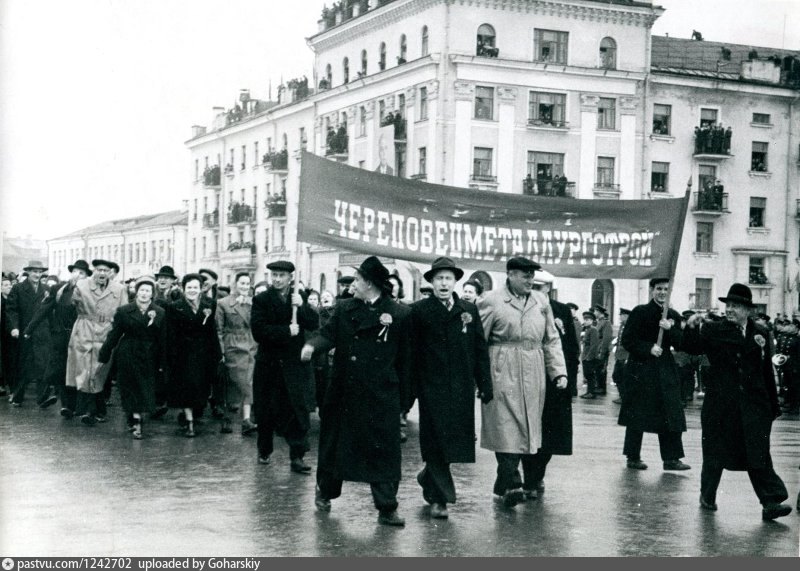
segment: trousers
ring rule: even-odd
[[[496,452],[495,455],[498,463],[497,474],[493,489],[494,494],[502,496],[507,491],[522,488],[526,490],[535,490],[538,484],[544,477],[547,465],[553,455],[540,452],[536,454],[520,454]],[[522,464],[524,480],[520,475],[518,468],[520,463]]]
[[[422,488],[424,498],[426,502],[444,504],[456,502],[456,495],[455,486],[450,469],[450,464],[446,462],[441,454],[428,454],[425,460],[425,466],[417,476],[417,480]]]
[[[682,432],[663,432],[658,434],[659,444],[662,461],[677,460],[685,456],[682,443]],[[623,454],[630,459],[640,459],[643,436],[643,432],[626,426]]]
[[[264,370],[256,363],[253,382],[253,396],[255,420],[258,426],[257,433],[257,447],[259,456],[270,456],[274,449],[273,439],[276,432],[283,437],[290,449],[290,460],[304,458],[305,453],[310,448],[307,435],[308,429],[308,417],[304,421],[298,417],[291,404],[285,382],[282,375],[265,374]]]
[[[761,504],[780,503],[788,499],[788,493],[784,483],[775,471],[770,461],[768,467],[759,469],[748,469],[747,472],[753,488]],[[715,503],[717,490],[723,473],[723,467],[714,462],[704,461],[701,472],[701,493],[704,500],[711,504]]]
[[[370,482],[370,486],[375,507],[382,512],[390,512],[397,509],[398,503],[396,498],[399,485],[398,481],[391,482]],[[325,499],[331,500],[340,497],[342,488],[343,480],[334,477],[332,473],[318,467],[317,474],[317,485],[321,496]]]

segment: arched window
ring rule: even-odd
[[[329,87],[332,87],[332,68],[331,64],[327,64],[325,71],[325,76]]]
[[[343,60],[343,83],[345,84],[349,83],[349,60],[346,56]]]
[[[406,35],[402,34],[400,38],[400,42],[399,46],[400,50],[400,54],[398,58],[398,64],[406,63],[407,59],[407,42]]]
[[[366,77],[367,73],[367,69],[368,63],[367,52],[366,50],[362,50],[361,55],[361,75]]]
[[[386,69],[386,46],[385,42],[381,42],[379,50],[379,69],[382,71]]]
[[[476,48],[476,55],[481,56],[496,57],[499,51],[496,47],[496,38],[494,28],[488,24],[482,24],[478,29],[477,33]]]
[[[601,40],[599,51],[600,67],[603,69],[607,69],[612,70],[616,69],[617,47],[615,40],[609,37],[606,37]]]
[[[427,26],[423,26],[421,36],[421,56],[423,57],[428,55],[429,51],[429,35]]]

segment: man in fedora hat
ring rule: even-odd
[[[197,272],[205,278],[202,286],[202,290],[205,295],[210,298],[216,300],[217,294],[217,288],[218,274],[213,270],[204,268]]]
[[[11,402],[15,406],[21,406],[24,400],[27,385],[33,381],[37,386],[37,404],[42,405],[50,398],[50,388],[45,382],[45,369],[49,358],[50,338],[48,327],[41,325],[30,331],[28,338],[23,335],[40,304],[50,294],[40,279],[47,269],[40,260],[32,260],[23,270],[29,275],[26,280],[13,286],[8,298],[7,316],[11,337],[18,339],[17,380]]]
[[[350,287],[354,280],[354,276],[342,276],[337,280],[337,284],[338,292],[336,298],[337,304],[340,300],[347,299],[354,297],[350,290]]]
[[[42,303],[25,331],[26,338],[31,335],[42,321],[47,320],[50,325],[51,335],[50,357],[45,372],[45,382],[56,389],[61,401],[61,415],[68,420],[73,417],[76,406],[77,393],[75,387],[66,386],[66,372],[70,337],[77,315],[73,300],[73,292],[78,281],[93,274],[86,260],[80,259],[69,265],[70,279],[66,284],[57,284],[51,288],[47,297]],[[57,398],[54,394],[43,402],[48,406],[56,402]]]
[[[180,287],[176,285],[178,278],[173,268],[169,264],[161,267],[155,275],[156,283],[156,291],[153,299],[156,304],[163,308],[168,304],[180,298],[181,294]]]
[[[501,497],[506,507],[512,507],[525,499],[524,489],[535,490],[536,482],[531,480],[535,471],[534,457],[542,446],[543,439],[542,420],[547,383],[552,382],[560,389],[567,389],[568,379],[561,343],[549,301],[545,295],[533,289],[535,272],[542,267],[537,263],[524,257],[514,257],[507,261],[507,278],[505,287],[489,292],[477,303],[489,349],[494,400],[482,406],[481,447],[495,452],[498,466],[493,492]],[[527,480],[523,483],[518,471],[520,461]]]
[[[682,336],[680,327],[681,315],[669,308],[666,320],[662,318],[664,305],[668,297],[670,282],[669,278],[653,278],[649,283],[651,299],[649,303],[635,307],[632,311],[622,335],[621,342],[630,355],[625,368],[625,386],[618,423],[626,428],[623,453],[627,458],[627,468],[643,470],[648,467],[641,459],[641,449],[644,432],[657,433],[664,470],[687,470],[691,467],[679,460],[684,457],[681,434],[687,430],[677,370],[671,348],[680,347]],[[657,344],[659,330],[663,330],[663,339],[661,345]]]
[[[113,316],[117,308],[128,303],[127,289],[120,283],[108,281],[115,264],[110,261],[97,259],[92,261],[93,275],[77,281],[73,293],[73,302],[76,308],[77,316],[70,338],[67,364],[66,385],[77,389],[78,393],[76,413],[82,414],[81,422],[89,427],[106,420],[106,402],[102,393],[110,368],[110,364],[99,365],[97,356],[111,329]]]
[[[771,361],[772,352],[766,329],[756,325],[751,316],[754,307],[750,287],[736,282],[730,288],[727,296],[718,299],[726,304],[724,321],[704,324],[699,328],[697,315],[691,317],[684,332],[683,348],[693,354],[707,354],[710,364],[710,373],[704,380],[706,391],[701,418],[703,463],[701,475],[700,506],[712,511],[717,510],[716,493],[724,470],[746,470],[754,490],[762,506],[762,519],[770,520],[790,514],[791,507],[782,503],[789,497],[783,482],[774,470],[770,454],[770,435],[772,423],[780,414]]]
[[[450,469],[450,463],[475,463],[474,418],[476,386],[482,402],[487,403],[492,400],[492,387],[487,346],[476,305],[460,299],[454,292],[455,285],[463,276],[463,272],[450,258],[440,257],[433,262],[431,269],[424,274],[425,280],[433,285],[434,296],[412,304],[412,330],[413,350],[416,359],[412,374],[414,395],[419,401],[419,433],[421,454],[425,465],[416,478],[422,487],[423,497],[430,505],[430,515],[434,518],[448,518],[447,504],[456,502],[456,492]]]
[[[383,525],[404,526],[405,520],[397,514],[397,494],[401,472],[401,452],[399,415],[410,403],[410,363],[411,355],[410,318],[411,308],[392,300],[389,272],[376,256],[370,256],[358,267],[352,287],[354,298],[337,303],[332,316],[319,332],[302,349],[302,360],[309,361],[315,351],[325,352],[335,347],[332,377],[320,413],[321,419],[315,504],[320,511],[331,511],[331,501],[341,495],[343,481],[366,482],[370,484],[375,507],[379,510],[378,522]]]
[[[312,388],[312,374],[309,364],[301,361],[300,355],[307,333],[319,327],[319,316],[299,295],[291,290],[295,266],[291,261],[281,260],[266,265],[271,275],[271,287],[253,299],[250,324],[254,340],[259,344],[255,359],[253,385],[253,403],[258,436],[257,441],[258,463],[269,464],[273,449],[273,436],[275,432],[282,435],[289,447],[291,472],[308,475],[312,468],[303,461],[309,446],[307,434],[310,426],[309,395]],[[296,324],[292,319],[294,307],[297,314]]]

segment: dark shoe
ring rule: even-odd
[[[51,395],[39,404],[40,409],[45,409],[54,404],[58,401],[58,397],[54,396],[56,395]]]
[[[271,460],[269,455],[259,455],[258,458],[258,463],[263,465],[267,465],[271,463]]]
[[[328,499],[322,496],[321,491],[317,485],[315,493],[315,504],[318,510],[322,512],[331,512],[331,501]]]
[[[594,394],[597,396],[606,396],[607,392],[605,389],[602,389],[594,391]]]
[[[448,519],[449,515],[446,505],[447,504],[433,503],[430,509],[430,514],[432,518],[439,519]]]
[[[88,414],[84,414],[86,415],[81,416],[81,423],[87,426],[94,426],[98,423],[97,418],[92,415]]]
[[[762,520],[767,521],[774,520],[774,519],[788,515],[793,510],[789,505],[779,504],[771,503],[773,504],[764,504],[762,512]]]
[[[545,490],[545,484],[543,480],[540,480],[536,485],[536,489],[539,495],[543,494]]]
[[[649,467],[639,459],[627,459],[627,468],[631,469],[640,470],[645,470]]]
[[[538,499],[538,491],[534,489],[524,489],[523,492],[525,501],[530,501]]]
[[[222,434],[229,434],[233,432],[232,428],[232,424],[230,420],[226,418],[227,419],[224,419],[221,425],[220,432]]]
[[[132,435],[133,439],[140,440],[143,438],[142,428],[142,424],[139,422],[140,423],[135,423],[132,428]]]
[[[74,412],[70,409],[63,407],[60,411],[60,415],[66,419],[72,419],[74,415]]]
[[[505,492],[502,497],[504,506],[510,508],[515,506],[520,503],[524,501],[524,495],[522,489],[512,489]]]
[[[688,465],[679,460],[672,460],[663,462],[663,469],[666,471],[681,471],[690,470],[691,466]]]
[[[162,405],[157,408],[150,416],[151,419],[156,419],[154,420],[161,419],[167,413],[169,409],[166,405]]]
[[[717,511],[718,507],[716,503],[712,503],[705,500],[701,494],[699,502],[701,507],[701,508],[711,511]]]
[[[622,399],[620,398],[616,398],[611,401],[615,404],[622,404]]]
[[[184,436],[188,438],[192,438],[196,436],[197,434],[194,428],[194,422],[192,421],[187,421],[187,425],[184,431]]]
[[[245,419],[241,425],[241,435],[245,436],[249,435],[257,431],[258,426],[249,419]]]
[[[380,511],[378,518],[378,523],[384,525],[392,526],[396,526],[400,527],[405,525],[405,520],[397,514],[397,510],[393,510],[389,512]]]
[[[418,483],[422,488],[423,492],[423,498],[426,503],[431,504],[435,503],[432,497],[427,493],[423,484],[423,471],[421,471],[417,474],[416,479]]]
[[[590,400],[595,399],[597,398],[595,394],[591,392],[587,391],[585,394],[581,395],[580,394],[580,398]]]
[[[296,473],[308,475],[312,470],[311,466],[307,465],[302,458],[291,459],[290,466],[291,471]]]

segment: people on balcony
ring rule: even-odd
[[[725,155],[730,154],[730,149],[732,134],[732,130],[730,126],[726,129],[720,124],[713,124],[707,123],[699,127],[695,127],[695,154],[718,154]]]
[[[212,167],[205,167],[203,174],[204,184],[207,186],[220,186],[220,165],[216,165]]]
[[[769,281],[762,268],[751,268],[749,272],[749,283],[756,285],[765,285],[769,283]]]
[[[233,173],[234,169],[233,165],[231,163],[227,163],[225,167],[225,172],[226,174],[231,173]]]
[[[700,210],[721,211],[723,206],[723,197],[724,187],[718,178],[713,183],[709,180],[706,181],[703,189],[699,192],[698,201],[698,209]]]
[[[478,40],[476,51],[476,54],[479,56],[496,58],[499,54],[499,48],[490,45],[482,40]]]
[[[385,126],[394,125],[394,139],[405,139],[405,121],[401,112],[400,111],[394,112],[390,112],[386,114],[381,122],[381,126]]]
[[[227,251],[233,251],[245,249],[250,249],[251,253],[255,253],[255,244],[251,242],[247,241],[236,241],[238,242],[233,242],[228,245]]]
[[[344,154],[348,153],[349,138],[346,129],[343,125],[340,125],[334,133],[333,127],[329,127],[326,136],[326,154]]]
[[[535,180],[529,172],[525,179],[523,179],[523,193],[528,195],[551,196],[564,197],[568,196],[567,190],[569,182],[566,176],[562,174],[551,178],[542,176],[538,176]]]

